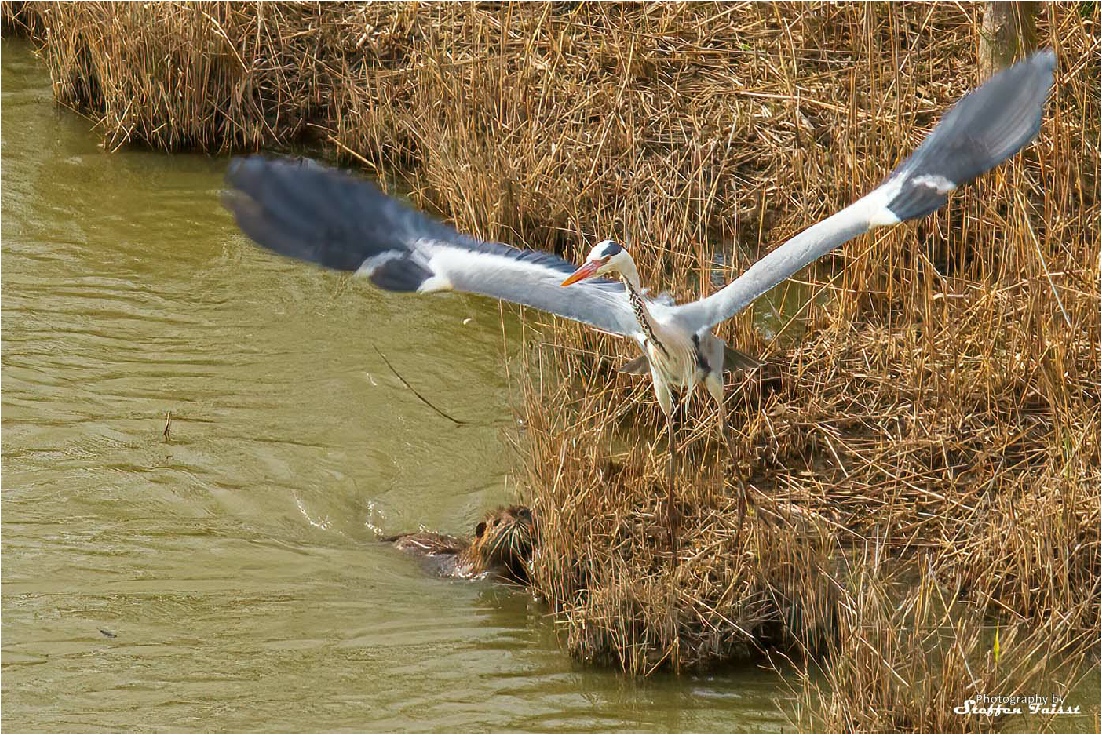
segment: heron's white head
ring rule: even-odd
[[[567,286],[587,278],[620,274],[637,287],[639,286],[639,277],[634,261],[629,252],[619,244],[612,240],[604,240],[593,247],[588,256],[586,263],[579,268],[562,282],[561,286]]]

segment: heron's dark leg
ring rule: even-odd
[[[652,362],[652,377],[655,393],[666,419],[669,450],[668,473],[667,521],[672,559],[672,563],[676,566],[678,554],[677,533],[677,514],[674,503],[675,495],[674,487],[675,477],[675,453],[676,449],[673,416],[674,406],[672,392],[661,374],[656,371]]]
[[[708,375],[705,382],[707,390],[717,405],[719,431],[729,454],[732,466],[736,466],[736,455],[734,445],[728,430],[724,397],[724,388],[722,378],[713,373]],[[740,535],[744,521],[748,499],[748,491],[744,483],[739,482],[739,488],[738,527],[737,534]]]
[[[668,468],[668,484],[667,517],[671,554],[674,566],[678,563],[678,555],[677,530],[678,516],[675,506],[675,494],[674,490],[675,476],[675,454],[676,450],[673,418],[671,414],[667,414],[668,446],[669,453]]]

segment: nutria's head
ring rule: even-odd
[[[529,581],[529,565],[537,536],[535,520],[530,509],[523,506],[509,506],[496,509],[476,526],[474,538],[468,551],[472,556],[471,560],[479,572],[495,572],[524,585]]]

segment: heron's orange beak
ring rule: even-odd
[[[586,263],[578,269],[561,283],[561,286],[568,286],[584,279],[594,276],[598,268],[602,266],[603,262],[599,260],[594,260]]]

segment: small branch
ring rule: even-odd
[[[393,366],[382,352],[373,344],[372,346],[390,370],[401,382],[408,389],[421,401],[439,415],[447,419],[458,426],[467,425],[468,422],[456,419],[435,406],[423,396],[407,381],[402,376]]]
[[[377,166],[364,156],[345,145],[335,136],[330,134],[326,138],[339,149],[355,159],[366,168],[372,171],[378,171]]]

